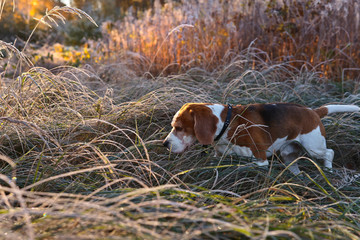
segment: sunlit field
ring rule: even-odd
[[[21,44],[0,38],[0,239],[360,239],[360,113],[333,114],[322,119],[327,133],[327,146],[335,151],[333,172],[322,170],[323,163],[306,154],[297,160],[302,174],[295,177],[276,155],[272,157],[268,168],[253,166],[251,158],[215,155],[213,146],[205,147],[197,144],[182,154],[172,154],[161,143],[170,130],[172,117],[183,104],[189,102],[205,102],[238,104],[280,102],[292,102],[316,108],[325,104],[352,104],[360,106],[359,1],[330,1],[326,3],[294,1],[251,1],[233,0],[229,1],[171,1],[162,4],[157,0],[150,8],[135,15],[131,10],[120,20],[99,22],[83,10],[70,6],[60,6],[49,9],[35,21],[26,40]],[[45,31],[50,36],[68,22],[85,21],[101,32],[101,38],[87,39],[79,46],[70,46],[63,42],[41,43],[41,39],[32,41],[38,31]],[[0,1],[0,9],[8,7],[15,17],[20,8],[13,8],[12,1]]]

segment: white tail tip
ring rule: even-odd
[[[347,112],[358,112],[360,111],[360,107],[359,107],[355,105],[327,105],[323,107],[327,107],[328,110],[328,114],[334,113]]]

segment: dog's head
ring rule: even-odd
[[[173,118],[171,125],[172,125],[172,129],[164,141],[163,145],[175,153],[180,153],[184,151],[190,146],[197,140],[202,144],[205,145],[211,144],[214,140],[214,138],[217,128],[217,124],[219,120],[213,113],[211,109],[206,104],[202,103],[189,103],[184,105],[183,105],[181,109],[177,112]]]

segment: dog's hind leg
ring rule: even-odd
[[[324,167],[329,170],[331,171],[332,169],[332,164],[334,156],[334,151],[331,149],[327,149],[325,137],[321,135],[320,126],[309,133],[307,134],[303,134],[301,137],[301,142],[306,150],[311,156],[315,158],[324,160]]]
[[[324,164],[325,168],[332,169],[332,164],[334,156],[334,151],[331,149],[327,149],[324,157]]]
[[[298,146],[294,143],[290,143],[281,150],[280,154],[284,161],[287,166],[290,165],[289,168],[289,169],[294,175],[298,175],[300,172],[297,162],[293,163],[292,162],[299,157],[300,149],[299,151],[299,146]]]
[[[326,170],[332,171],[332,164],[334,156],[334,151],[331,149],[327,149],[326,146],[325,142],[320,146],[307,146],[305,147],[311,156],[315,157],[315,158],[324,160],[324,166]]]

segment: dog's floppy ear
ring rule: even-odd
[[[212,113],[210,109],[206,108],[204,109],[199,109],[191,111],[192,116],[193,114],[194,122],[194,129],[195,135],[197,139],[200,143],[204,145],[208,145],[213,143],[217,127],[216,127],[218,120]]]

